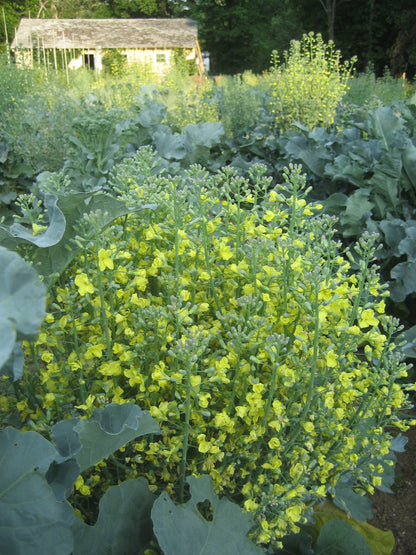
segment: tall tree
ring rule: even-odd
[[[290,0],[234,0],[196,0],[188,3],[189,15],[197,20],[198,24],[201,47],[210,53],[212,73],[238,73],[248,69],[258,72],[269,67],[271,53],[273,49],[281,50],[288,47],[291,39],[301,31],[301,27],[296,16],[296,8]]]
[[[168,17],[171,13],[169,4],[167,0],[108,0],[106,2],[113,17],[120,18],[136,18],[159,17]]]
[[[327,19],[327,23],[328,39],[334,41],[335,37],[335,21],[336,15],[337,3],[338,1],[338,6],[345,2],[351,1],[349,0],[319,0],[319,1],[325,12]]]

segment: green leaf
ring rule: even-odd
[[[216,555],[220,553],[244,553],[244,555],[258,554],[263,553],[261,549],[253,544],[246,535],[252,526],[251,517],[245,513],[236,505],[224,498],[219,499],[214,491],[211,478],[205,475],[198,480],[192,476],[188,477],[187,481],[190,487],[191,499],[185,504],[176,506],[165,492],[161,494],[154,504],[152,511],[152,518],[154,525],[154,532],[165,555]],[[198,504],[206,501],[210,502],[212,510],[212,521],[206,520],[199,511]]]
[[[403,153],[403,166],[407,176],[413,187],[416,188],[416,146],[409,141],[409,143]]]
[[[312,529],[315,538],[317,537],[324,525],[331,521],[336,520],[344,521],[350,525],[354,530],[364,538],[371,549],[369,553],[376,555],[390,555],[394,547],[394,537],[391,531],[383,531],[365,522],[361,522],[355,519],[350,517],[343,511],[330,502],[326,501],[315,508],[313,515],[314,522]],[[334,554],[339,553],[330,549],[321,553]],[[347,540],[345,545],[349,546],[349,540]],[[341,552],[349,555],[349,551]]]
[[[406,234],[406,221],[396,218],[389,218],[381,221],[379,225],[384,234],[386,243],[392,250],[394,256],[400,256],[399,245],[401,241],[405,238]]]
[[[325,212],[332,215],[339,215],[345,208],[347,204],[348,200],[347,194],[339,193],[335,193],[330,196],[324,201],[322,203],[324,207]]]
[[[0,431],[0,546],[7,547],[7,555],[42,555],[46,553],[53,555],[69,555],[72,550],[72,535],[70,529],[73,518],[73,511],[70,505],[58,501],[45,478],[45,474],[56,455],[56,451],[52,444],[35,432],[22,433],[12,428],[7,428]]]
[[[111,403],[104,408],[95,410],[93,416],[88,420],[74,419],[74,430],[79,436],[81,447],[75,457],[82,471],[94,465],[137,437],[153,433],[160,433],[159,425],[150,415],[147,411],[143,411],[137,406],[131,403],[121,404]],[[55,435],[54,440],[60,443],[59,438]]]
[[[365,227],[365,222],[371,215],[371,211],[374,205],[369,201],[370,191],[366,189],[360,189],[348,197],[345,211],[342,214],[340,220],[343,227],[343,233],[345,237],[360,235]]]
[[[385,155],[375,166],[373,176],[366,181],[366,185],[371,187],[371,190],[378,193],[387,200],[388,206],[392,209],[397,210],[400,201],[399,196],[399,183],[402,172],[402,154],[399,149],[389,149]],[[384,217],[385,213],[380,215]]]
[[[331,157],[326,150],[325,146],[328,135],[321,136],[317,134],[317,129],[309,134],[309,137],[314,138],[314,143],[310,144],[306,137],[299,135],[289,136],[287,143],[285,145],[285,151],[290,157],[300,161],[311,170],[312,174],[323,177],[327,163],[331,160]]]
[[[52,462],[46,474],[46,479],[54,493],[56,498],[60,501],[64,501],[68,498],[72,491],[73,486],[80,473],[80,468],[77,462],[71,459],[60,463]]]
[[[185,147],[183,135],[175,134],[166,126],[163,126],[167,128],[159,129],[153,133],[153,138],[158,154],[167,159],[182,160],[186,155],[187,151]]]
[[[408,329],[403,332],[402,336],[407,343],[401,347],[401,351],[404,353],[406,358],[416,358],[416,325]]]
[[[282,538],[283,548],[275,550],[273,553],[281,555],[313,555],[314,551],[312,547],[312,537],[310,533],[301,526],[299,533],[292,533]]]
[[[99,503],[99,514],[96,524],[92,526],[87,525],[79,518],[75,519],[72,527],[74,539],[74,555],[102,555],[108,553],[115,555],[135,554],[142,553],[152,536],[151,510],[155,497],[150,491],[147,482],[144,478],[133,479],[109,488]]]
[[[11,356],[19,356],[19,352],[14,352],[15,340],[31,340],[35,339],[45,314],[46,294],[44,285],[40,282],[36,271],[22,259],[19,255],[0,246],[0,369],[4,366]],[[11,374],[14,379],[18,378],[20,364],[16,365],[15,357],[7,366],[13,370]]]
[[[398,252],[399,250],[400,255],[406,255],[411,258],[416,258],[416,226],[411,224],[408,220],[406,223],[407,224],[405,229],[406,233],[406,237],[401,241],[398,247]],[[413,220],[413,224],[415,223]]]
[[[383,148],[387,151],[393,147],[400,138],[400,136],[405,130],[404,119],[389,106],[382,106],[368,112],[366,125],[371,135],[379,139]]]
[[[355,481],[351,475],[349,475],[339,480],[335,488],[334,503],[337,506],[355,519],[361,521],[365,521],[372,518],[373,514],[371,508],[371,501],[366,497],[358,494],[354,492],[353,487]]]
[[[330,521],[322,527],[317,541],[315,545],[315,555],[323,554],[330,555],[372,555],[372,550],[363,537],[359,533],[355,531],[349,523],[336,519]]]
[[[63,214],[57,205],[58,199],[56,196],[49,194],[45,195],[44,204],[48,214],[49,224],[47,229],[44,233],[36,235],[22,225],[16,223],[10,226],[9,230],[9,234],[14,237],[22,239],[42,248],[49,247],[57,244],[62,239],[66,226],[66,221]]]
[[[403,302],[408,295],[416,291],[416,260],[411,260],[409,261],[400,263],[393,267],[390,273],[392,279],[394,280],[390,287],[391,299],[396,302]]]
[[[188,152],[192,151],[197,146],[201,146],[211,148],[221,142],[221,138],[224,134],[224,129],[221,123],[217,122],[203,122],[205,123],[191,124],[187,125],[184,129],[185,147]]]
[[[98,192],[92,193],[77,192],[50,197],[56,200],[56,212],[55,227],[56,234],[52,233],[48,234],[50,228],[44,233],[48,238],[45,244],[39,244],[25,236],[22,231],[19,236],[13,236],[11,229],[0,228],[0,242],[12,248],[21,243],[30,247],[30,258],[37,271],[45,278],[44,282],[50,286],[75,257],[79,249],[72,241],[78,231],[78,225],[85,215],[93,212],[102,214],[98,225],[102,230],[119,217],[146,209],[156,209],[154,204],[129,207],[124,202],[106,194]],[[62,217],[65,222],[65,230],[58,242],[52,244],[52,237],[57,238],[62,230]]]

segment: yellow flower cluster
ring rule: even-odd
[[[269,107],[274,117],[277,129],[283,130],[298,122],[312,129],[318,126],[329,127],[334,123],[336,109],[348,89],[348,82],[355,59],[341,64],[339,51],[335,51],[333,43],[325,44],[319,34],[310,33],[303,36],[302,41],[292,41],[289,52],[285,54],[285,62],[280,66],[273,67],[270,77],[270,100]]]
[[[259,178],[257,184],[234,176],[227,169],[212,178],[196,167],[183,182],[153,179],[136,185],[134,175],[127,176],[132,198],[160,195],[160,207],[153,212],[132,215],[100,235],[94,250],[85,250],[67,271],[49,301],[49,314],[37,342],[39,378],[29,377],[43,406],[29,406],[29,399],[16,404],[24,421],[52,422],[84,410],[85,415],[109,402],[135,402],[159,421],[164,434],[134,443],[118,456],[129,477],[145,475],[154,490],[167,489],[175,496],[181,467],[196,476],[208,472],[218,492],[229,495],[257,517],[256,540],[261,543],[276,542],[289,531],[297,531],[310,507],[333,489],[341,473],[352,470],[364,489],[373,489],[371,463],[388,453],[390,436],[382,431],[385,426],[406,429],[396,410],[407,406],[406,388],[397,380],[407,373],[393,347],[394,322],[384,314],[383,291],[376,272],[369,267],[354,275],[347,259],[340,255],[332,238],[331,219],[317,215],[321,207],[307,204],[301,195],[306,181],[297,167],[285,174],[286,184],[268,191],[269,180]],[[91,486],[79,481],[76,487],[84,497]]]

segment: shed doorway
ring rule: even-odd
[[[84,65],[88,68],[92,70],[96,69],[95,68],[95,59],[94,54],[90,54],[84,54]]]

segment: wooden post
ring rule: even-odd
[[[7,56],[8,63],[10,64],[11,60],[10,56],[10,52],[8,40],[7,26],[6,21],[4,7],[2,7],[3,21],[4,23],[5,39],[6,48]]]
[[[42,41],[43,59],[45,74],[46,78],[47,76],[47,67],[46,54],[45,50],[44,41],[42,37]]]
[[[204,67],[202,56],[200,48],[199,43],[200,42],[196,41],[196,45],[197,57],[198,62],[197,64],[200,77],[202,77],[204,73],[205,70]]]
[[[65,68],[67,84],[69,85],[69,77],[67,60],[65,44],[65,42],[64,31],[62,34],[62,41],[63,47],[62,51],[64,58],[64,62],[63,67]]]

